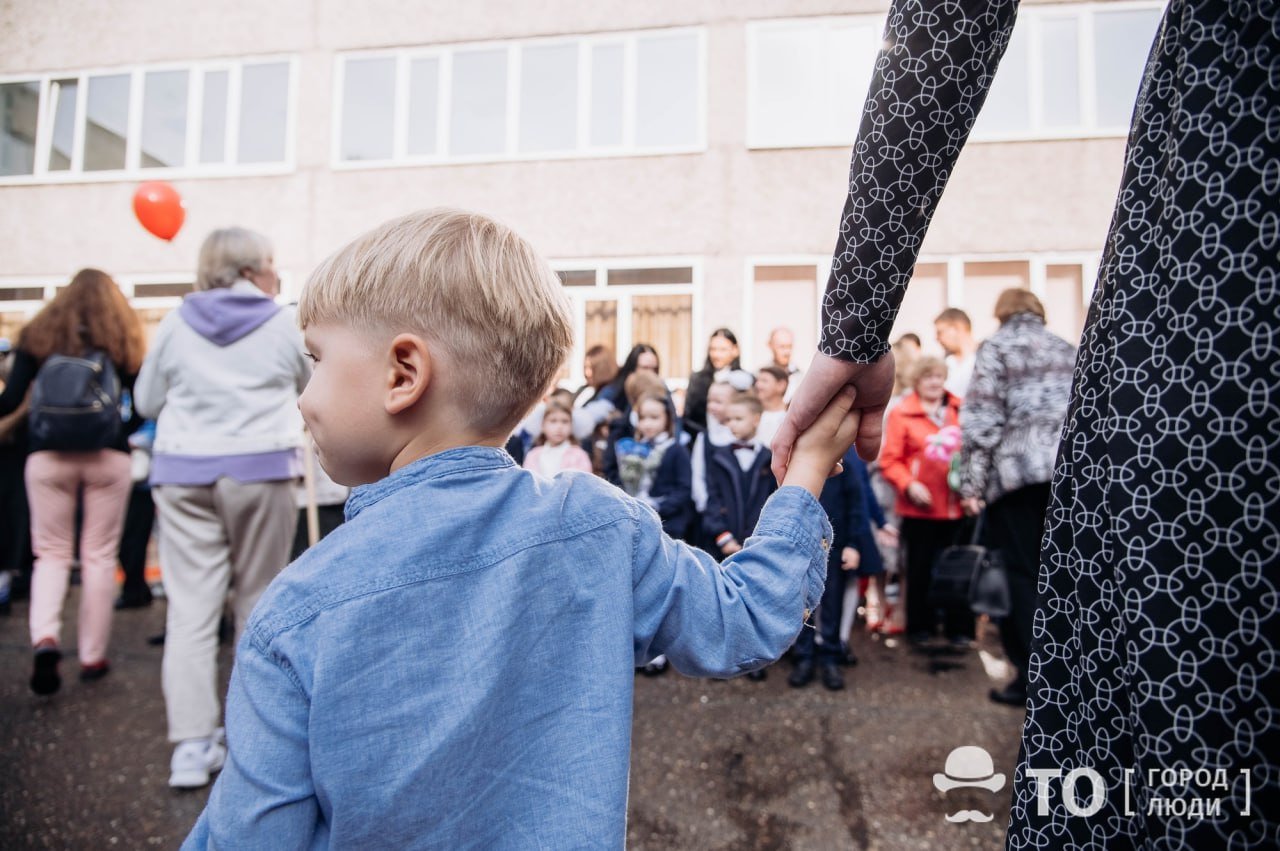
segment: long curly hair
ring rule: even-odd
[[[121,371],[135,375],[140,368],[145,351],[145,341],[141,322],[119,287],[109,275],[97,269],[87,268],[79,271],[72,279],[21,331],[17,346],[41,361],[54,354],[82,356],[90,349],[101,349]]]

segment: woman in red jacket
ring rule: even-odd
[[[912,388],[888,414],[880,460],[882,476],[898,491],[896,510],[902,520],[900,532],[906,552],[906,594],[907,630],[912,643],[926,642],[936,632],[937,612],[929,605],[928,590],[932,565],[941,550],[954,543],[964,523],[960,499],[947,482],[951,456],[958,447],[960,398],[945,391],[946,365],[936,357],[922,357],[913,366],[909,381]],[[968,610],[954,609],[943,613],[946,636],[956,647],[967,647],[973,637],[974,619]]]

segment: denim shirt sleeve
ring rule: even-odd
[[[182,846],[182,851],[222,848],[249,849],[302,849],[324,844],[316,834],[326,833],[311,776],[308,743],[309,700],[287,670],[255,646],[252,633],[247,633],[238,650],[226,704],[226,727],[235,734],[228,737],[228,759],[211,793],[206,808]]]
[[[817,500],[807,490],[791,486],[779,489],[766,503],[754,533],[739,552],[719,564],[708,554],[663,535],[659,519],[651,512],[633,504],[636,527],[633,558],[635,643],[636,663],[642,664],[663,653],[679,672],[696,676],[728,677],[758,668],[782,656],[800,631],[806,614],[817,606],[825,580],[831,525]]]

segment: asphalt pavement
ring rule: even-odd
[[[802,690],[787,686],[788,662],[775,664],[764,682],[694,680],[672,672],[657,678],[636,677],[628,840],[631,849],[1002,849],[1023,712],[989,703],[985,693],[1006,675],[996,639],[990,634],[960,654],[941,647],[924,652],[858,634],[854,646],[860,664],[846,670],[847,689],[829,693],[816,681]],[[111,650],[112,673],[96,683],[79,683],[73,651],[62,663],[64,688],[50,699],[29,692],[30,655],[24,603],[15,603],[11,616],[0,618],[0,850],[177,848],[203,807],[208,791],[176,792],[167,787],[169,753],[160,683],[161,650],[145,640],[163,629],[165,603],[159,599],[149,608],[117,612]],[[947,755],[962,745],[983,748],[993,761],[985,786],[938,791],[934,776],[948,774]],[[965,809],[992,815],[991,822],[949,823],[946,818]],[[64,645],[73,649],[77,589],[72,589]],[[230,647],[223,647],[223,678],[232,659]]]

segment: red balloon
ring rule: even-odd
[[[133,196],[133,209],[138,220],[147,231],[164,240],[172,241],[184,223],[185,215],[185,205],[179,193],[169,183],[161,181],[149,181],[140,185]]]

